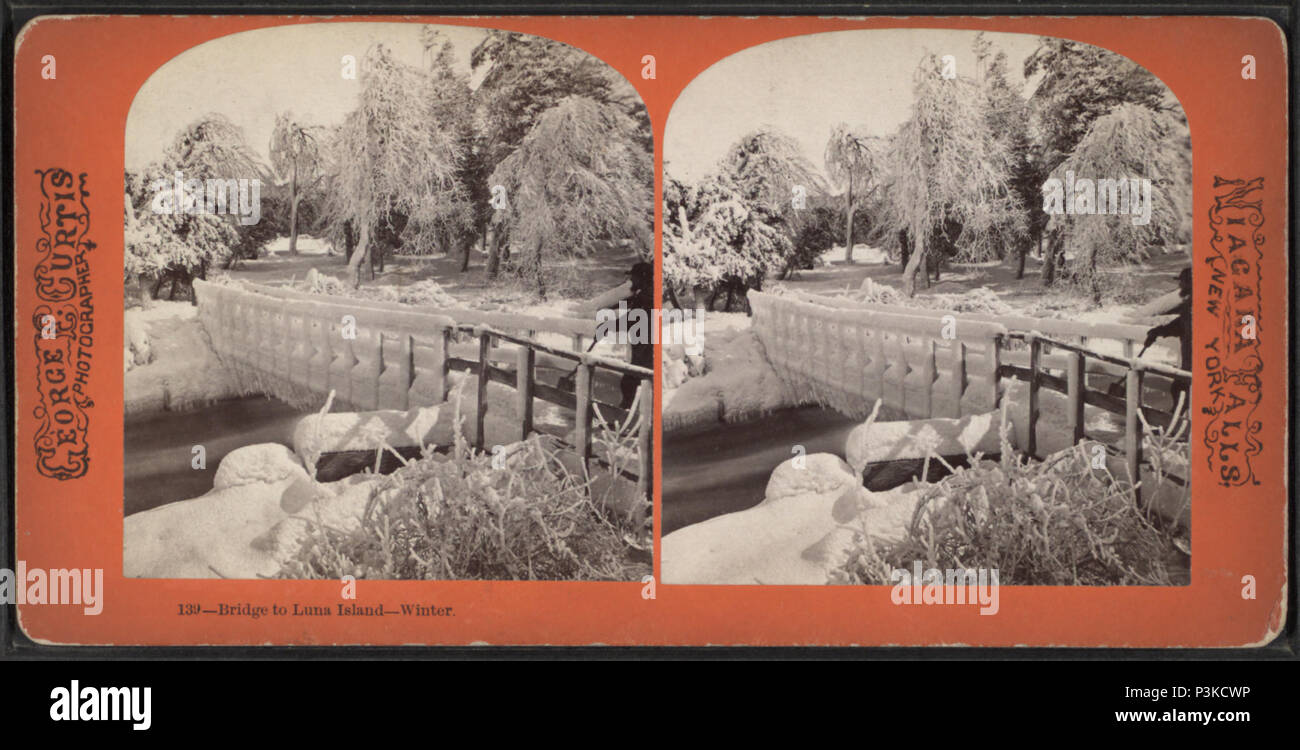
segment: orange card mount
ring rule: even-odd
[[[15,66],[15,563],[0,587],[33,642],[62,645],[924,645],[1243,648],[1271,642],[1288,615],[1287,67],[1283,33],[1269,20],[1230,17],[890,18],[84,16],[39,18],[17,31]],[[664,315],[706,311],[701,339],[646,342],[627,324]],[[627,339],[600,339],[602,322]]]

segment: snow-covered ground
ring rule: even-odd
[[[300,234],[297,238],[296,246],[297,254],[306,256],[334,255],[335,251],[332,245],[328,241],[307,235]],[[283,236],[275,239],[268,243],[264,250],[265,257],[289,256],[289,237]]]
[[[863,487],[863,470],[870,463],[923,459],[932,452],[942,455],[992,454],[1000,450],[998,415],[981,415],[959,419],[931,419],[881,423],[870,419],[850,431],[840,454],[818,453],[788,459],[772,470],[761,502],[745,510],[718,516],[671,532],[662,539],[663,571],[665,583],[715,584],[824,585],[831,580],[831,571],[841,564],[856,532],[888,544],[903,538],[920,495],[913,482],[877,492]]]
[[[888,258],[886,252],[878,248],[862,243],[854,243],[854,262],[862,264],[884,264],[888,262]],[[847,259],[846,248],[842,245],[837,245],[820,256],[820,260],[825,264],[844,263]]]
[[[124,329],[126,369],[124,376],[124,408],[127,415],[159,411],[180,411],[241,395],[233,379],[218,359],[197,316],[197,308],[188,302],[155,301],[149,309],[132,308],[124,312]]]

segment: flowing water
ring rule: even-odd
[[[826,452],[842,457],[847,434],[860,422],[826,409],[814,406],[781,411],[750,422],[721,425],[704,432],[665,437],[662,453],[663,469],[662,534],[720,515],[750,508],[761,502],[771,473],[781,463],[795,456],[794,446],[801,445],[807,454]]]
[[[168,503],[197,497],[211,491],[217,467],[225,456],[237,448],[258,443],[277,443],[291,447],[293,429],[299,419],[311,412],[300,411],[277,400],[259,396],[248,396],[186,411],[154,413],[126,418],[124,432],[124,511],[127,515]],[[535,429],[562,437],[573,427],[572,409],[550,409],[551,422],[538,421]],[[621,399],[618,375],[601,370],[594,379],[593,387],[598,398],[615,403]],[[567,372],[539,366],[534,374],[538,382],[554,386]],[[193,447],[198,445],[205,448],[205,468],[193,468]],[[547,406],[538,401],[537,409]]]
[[[163,412],[127,418],[124,429],[124,511],[127,515],[168,503],[200,496],[211,490],[216,470],[224,456],[239,447],[259,443],[277,443],[290,446],[294,426],[305,414],[278,401],[259,396],[217,402],[209,406],[181,412]],[[193,468],[193,448],[201,444],[205,450],[205,469]]]

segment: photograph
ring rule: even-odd
[[[898,695],[908,665],[925,661],[1129,662],[1131,658],[1296,660],[1296,635],[1291,338],[1289,39],[1274,16],[1082,13],[829,8],[725,13],[605,8],[526,13],[520,9],[254,10],[220,0],[205,13],[50,13],[14,6],[12,151],[12,495],[0,563],[0,658],[173,659],[178,681],[289,712],[273,681],[234,671],[231,689],[188,667],[215,658],[309,661],[748,659],[877,660],[903,665],[876,682]],[[1072,712],[1108,724],[1127,712],[1208,710],[1187,674],[1115,679]],[[72,719],[102,702],[76,688],[157,687],[157,725],[202,726],[176,712],[181,688],[74,671],[37,685],[37,711]],[[1250,714],[1253,700],[1238,692],[1214,711]],[[389,716],[402,701],[354,714]],[[339,674],[337,684],[387,684]]]
[[[756,45],[720,60],[688,84],[670,111],[663,149],[663,395],[662,576],[667,584],[919,586],[923,582],[1050,586],[1177,586],[1190,584],[1190,414],[1192,277],[1192,146],[1183,107],[1165,83],[1126,57],[1095,46],[1049,36],[948,29],[871,29],[809,34]]]
[[[653,138],[644,102],[622,73],[582,50],[541,36],[492,29],[416,23],[304,23],[225,35],[187,50],[155,71],[135,96],[125,126],[123,574],[131,578],[538,580],[638,581],[652,570],[653,347],[635,325],[655,307]]]

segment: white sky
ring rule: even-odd
[[[971,47],[977,32],[964,30],[888,29],[840,31],[800,36],[767,43],[734,54],[711,66],[688,85],[672,107],[666,129],[664,153],[667,172],[680,179],[695,180],[711,171],[728,148],[747,133],[769,126],[796,140],[809,161],[821,172],[825,145],[833,127],[841,121],[880,137],[892,133],[911,114],[913,73],[924,54],[954,55],[959,75],[974,76],[975,60]],[[1037,46],[1037,35],[986,33],[995,53],[1000,50],[1007,52],[1009,81],[1013,87],[1025,88],[1022,62]]]
[[[158,159],[180,130],[209,111],[224,114],[243,129],[250,147],[268,163],[268,145],[276,114],[289,110],[306,122],[322,125],[338,124],[353,107],[360,80],[343,79],[341,57],[351,53],[361,66],[367,48],[382,41],[398,59],[417,66],[422,64],[421,23],[323,23],[286,26],[242,32],[210,41],[182,53],[155,72],[138,92],[128,116],[125,133],[125,168],[138,169]],[[469,53],[486,34],[486,29],[442,25],[437,27],[454,43],[458,69],[469,72]]]

